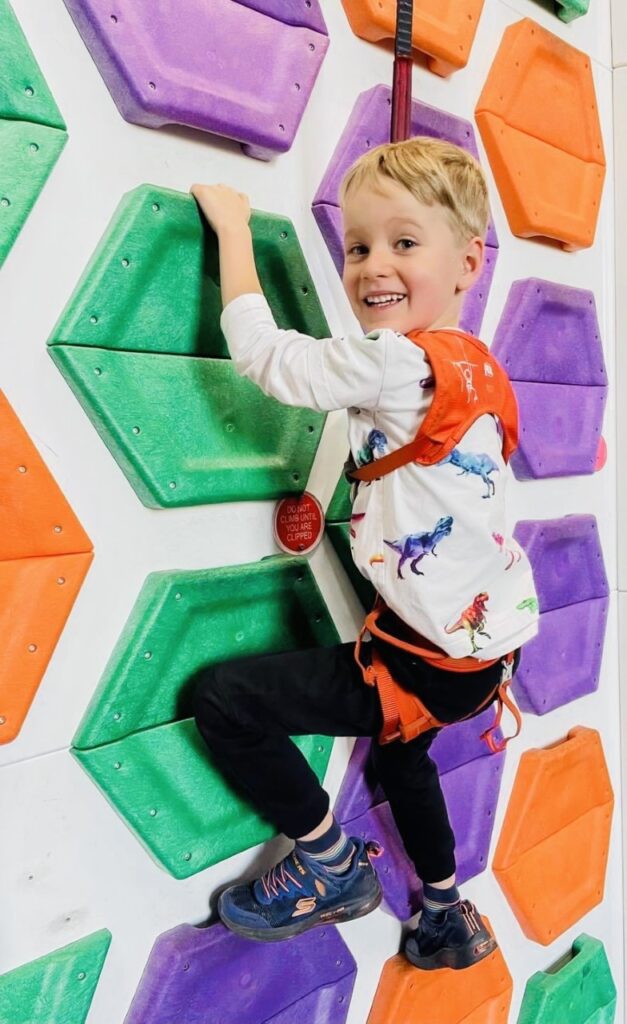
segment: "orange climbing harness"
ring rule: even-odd
[[[431,366],[435,389],[431,405],[413,441],[397,450],[353,471],[351,477],[361,482],[368,482],[381,477],[410,462],[432,466],[448,456],[474,422],[484,414],[496,416],[501,424],[503,457],[506,463],[518,444],[518,419],[516,399],[507,375],[482,342],[461,331],[446,330],[430,332],[411,332],[406,336],[424,351]],[[482,661],[471,657],[453,658],[399,621],[399,636],[386,633],[378,624],[378,620],[388,608],[379,596],[374,607],[367,617],[356,644],[354,657],[361,668],[366,684],[377,687],[383,714],[383,726],[379,739],[382,744],[398,739],[405,743],[431,728],[454,724],[441,722],[432,715],[417,696],[406,690],[395,681],[372,643],[370,664],[363,664],[360,658],[362,641],[366,632],[411,653],[437,668],[465,673],[480,671],[501,661],[503,666],[501,680],[495,690],[468,718],[497,699],[498,706],[494,724],[480,736],[494,753],[502,751],[509,740],[519,735],[522,725],[521,715],[507,692],[511,683],[514,657],[513,651],[501,658]],[[516,720],[516,733],[499,743],[493,735],[501,721],[504,705],[508,708]]]
[[[383,716],[383,725],[379,738],[380,743],[385,744],[397,739],[407,743],[427,730],[452,724],[440,721],[429,712],[418,696],[403,688],[392,676],[373,643],[370,652],[370,664],[361,661],[361,646],[366,632],[410,653],[439,668],[463,673],[481,671],[501,661],[503,668],[499,685],[472,713],[456,721],[462,721],[486,707],[496,699],[498,706],[494,724],[480,735],[493,753],[503,751],[509,741],[519,735],[522,725],[521,715],[507,692],[512,680],[514,653],[509,653],[503,657],[482,661],[469,657],[454,659],[402,623],[407,640],[382,630],[377,621],[388,609],[379,596],[374,608],[367,616],[355,646],[354,656],[362,671],[365,683],[377,687]],[[501,721],[504,705],[516,719],[516,733],[500,742],[493,736]]]

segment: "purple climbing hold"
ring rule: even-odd
[[[330,41],[318,0],[293,6],[278,0],[186,0],[183,6],[175,0],[136,0],[130,5],[103,4],[100,0],[64,0],[67,7],[124,119],[153,129],[168,124],[185,125],[240,141],[251,155],[266,158],[272,153],[290,149]]]
[[[304,27],[320,33],[326,35],[327,29],[319,4],[319,0],[298,0],[298,2],[287,3],[283,0],[236,0],[242,5],[289,25]]]
[[[344,261],[341,214],[338,203],[339,186],[345,173],[355,160],[370,149],[389,141],[391,90],[383,85],[378,85],[359,96],[315,196],[312,206],[313,212],[337,269],[341,274]],[[470,122],[449,113],[419,102],[412,102],[411,135],[425,135],[452,142],[466,149],[479,160],[473,127]],[[490,224],[486,241],[486,259],[481,279],[469,293],[463,307],[461,323],[462,328],[474,334],[479,333],[494,271],[498,249],[498,242],[494,226]]]
[[[518,404],[520,429],[518,450],[510,457],[514,474],[519,480],[589,474],[593,473],[595,469],[607,392],[607,388],[520,382],[512,381]]]
[[[409,920],[422,906],[422,885],[415,872],[414,866],[407,855],[393,819],[390,807],[386,801],[371,808],[358,818],[348,823],[340,819],[345,830],[353,835],[375,840],[380,844],[382,851],[375,861],[374,866],[383,891],[383,908],[402,921]]]
[[[499,359],[512,380],[519,406],[520,424],[519,448],[512,458],[512,467],[518,480],[591,473],[595,471],[607,389],[607,379],[593,294],[589,291],[534,278],[515,282],[512,286],[496,332],[491,351]]]
[[[385,796],[376,778],[370,758],[371,740],[367,738],[358,738],[355,742],[343,780],[334,807],[334,813],[339,822],[348,823],[359,817],[367,811],[385,801]]]
[[[187,1024],[263,1024],[345,1024],[357,970],[355,960],[334,927],[317,928],[281,944],[280,953],[276,945],[254,942],[235,935],[219,924],[206,928],[197,928],[184,924],[160,935],[154,944],[124,1024],[172,1024],[183,1021]]]
[[[523,521],[517,524],[514,535],[530,559],[537,591],[540,614],[538,635],[523,646],[520,664],[512,686],[517,701],[522,710],[541,715],[595,690],[598,686],[609,600],[609,591],[595,517],[590,515],[571,515],[560,519]],[[519,606],[521,613],[525,615],[526,607]]]
[[[486,867],[505,754],[492,755],[479,736],[494,721],[494,710],[490,708],[469,721],[449,726],[441,731],[431,747],[430,754],[437,765],[457,845],[458,881],[463,882],[483,871]],[[405,851],[384,795],[374,776],[369,758],[370,739],[357,739],[334,809],[335,815],[349,833],[379,842],[384,850],[375,865],[383,890],[385,907],[400,920],[407,920],[420,909],[422,901],[422,885]],[[503,735],[497,730],[496,738]]]
[[[491,351],[499,360],[512,380],[543,383],[608,386],[593,292],[539,279],[532,278],[513,282],[494,339]]]
[[[602,555],[596,520],[593,515],[572,514],[558,519],[521,521],[516,524],[514,536],[524,549],[532,565],[535,586],[541,613],[576,603],[607,596],[609,591]]]

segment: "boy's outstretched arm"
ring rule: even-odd
[[[210,185],[194,184],[190,191],[218,238],[219,248],[221,295],[223,307],[242,294],[258,293],[263,294],[255,266],[251,233],[249,228],[250,204],[247,196],[223,185]]]
[[[392,332],[384,332],[380,341],[365,340],[361,335],[347,335],[337,338],[317,339],[294,330],[279,329],[263,293],[255,266],[251,232],[249,226],[250,206],[247,196],[223,185],[197,185],[189,190],[218,237],[221,287],[223,310],[220,323],[236,371],[251,380],[266,393],[284,404],[326,411],[354,406],[374,409],[383,385],[387,360],[387,349]],[[414,345],[407,340],[407,347],[413,355]]]

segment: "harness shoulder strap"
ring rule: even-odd
[[[431,332],[410,332],[407,336],[415,345],[423,349],[431,365],[435,386],[432,403],[413,440],[395,451],[355,470],[351,475],[356,480],[369,481],[379,478],[410,462],[432,465],[447,457],[476,419],[487,413],[497,416],[501,424],[503,434],[502,449],[506,462],[517,446],[518,432],[517,405],[513,390],[506,373],[481,341],[462,331],[435,331]]]

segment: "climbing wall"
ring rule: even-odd
[[[370,768],[369,742],[312,735],[297,739],[348,831],[380,840],[384,903],[369,917],[277,945],[252,944],[207,921],[215,889],[279,859],[287,845],[212,769],[191,717],[191,690],[199,670],[226,659],[353,640],[373,592],[350,561],[351,502],[342,467],[346,451],[345,416],[283,407],[235,375],[221,331],[217,246],[187,192],[194,181],[226,182],[251,195],[255,251],[262,283],[278,323],[320,338],[357,328],[341,286],[342,253],[338,185],[350,161],[387,138],[394,0],[161,0],[0,0],[0,421],[0,610],[4,655],[0,662],[0,813],[2,817],[0,1024],[400,1024],[619,1024],[625,1013],[622,935],[619,614],[627,631],[625,550],[617,580],[616,414],[612,77],[627,104],[625,66],[613,71],[609,0],[415,0],[412,131],[453,140],[479,157],[489,179],[491,210],[484,275],[463,306],[463,325],[491,345],[513,379],[521,414],[521,444],[509,478],[507,568],[525,549],[537,580],[541,629],[522,654],[514,689],[525,720],[521,738],[493,756],[479,738],[493,713],[445,731],[432,747],[455,830],[462,894],[476,902],[501,948],[471,972],[417,972],[398,953],[402,931],[421,906],[421,884],[405,855],[384,794]],[[323,542],[309,558],[279,554],[271,533],[275,500],[306,488],[319,498],[327,519]],[[627,20],[617,4],[614,60],[627,67]],[[620,129],[618,155],[627,176],[627,145]]]
[[[615,180],[619,183],[627,177],[627,134],[624,127],[627,110],[627,9],[617,0],[612,0],[612,47],[615,115],[614,124]],[[621,720],[622,751],[627,748],[627,720],[624,711],[627,688],[627,646],[625,642],[625,629],[627,622],[627,539],[623,528],[619,528],[617,557],[618,567],[618,588],[620,679],[623,712]],[[615,255],[615,277],[617,281],[623,280],[627,267],[627,253],[624,241],[627,230],[627,203],[623,192],[619,186],[616,190],[615,229],[616,234]],[[617,510],[619,523],[624,523],[627,510],[627,483],[622,474],[617,473]],[[616,293],[616,325],[618,334],[627,326],[627,304],[624,290],[618,286]],[[617,347],[616,378],[617,394],[627,385],[627,363],[623,347]],[[627,411],[623,403],[617,403],[617,443],[622,446],[627,438]],[[627,790],[625,783],[627,776],[627,765],[623,754],[623,779],[622,802],[623,818],[626,812]],[[623,891],[627,880],[627,863],[623,857]],[[627,959],[627,931],[624,935],[624,954]]]

